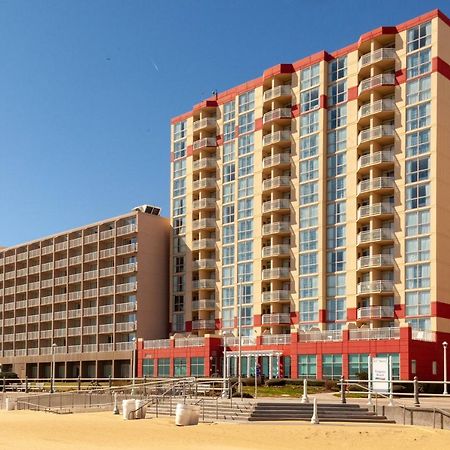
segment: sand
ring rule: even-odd
[[[366,449],[397,449],[402,448],[406,450],[425,449],[450,449],[450,431],[426,428],[394,425],[380,425],[328,424],[312,425],[304,423],[262,424],[236,423],[203,424],[187,427],[175,427],[173,418],[164,418],[127,421],[109,412],[57,415],[42,412],[16,411],[9,412],[0,411],[0,449],[60,449],[75,449],[79,450],[100,449],[179,449],[187,450],[258,449],[348,449],[354,446]]]

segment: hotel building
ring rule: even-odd
[[[333,53],[322,51],[295,62],[271,67],[258,78],[204,100],[187,113],[172,119],[171,182],[171,219],[172,223],[170,316],[172,340],[140,343],[140,373],[153,376],[220,373],[223,369],[223,356],[226,351],[229,373],[236,373],[238,321],[242,327],[242,374],[253,374],[255,362],[261,364],[264,375],[320,378],[355,377],[358,372],[367,372],[367,355],[392,355],[395,376],[407,379],[416,375],[423,379],[443,379],[442,341],[450,339],[450,178],[450,156],[450,20],[438,9],[397,26],[382,27],[361,36],[357,42]]]
[[[51,377],[51,365],[54,357],[56,377],[127,377],[131,375],[133,356],[137,338],[156,339],[167,335],[168,268],[170,224],[168,220],[159,216],[159,208],[143,206],[127,214],[16,246],[0,249],[0,362],[3,371],[12,370],[21,377],[44,378]]]

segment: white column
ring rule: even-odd
[[[272,379],[272,355],[269,355],[269,379]]]

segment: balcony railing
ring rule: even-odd
[[[128,234],[130,234],[136,232],[137,228],[136,224],[128,224],[130,225],[125,225],[117,228],[117,236],[122,236]]]
[[[262,276],[263,280],[278,279],[289,279],[290,273],[290,269],[288,268],[274,268],[270,269],[264,269],[262,272]]]
[[[214,198],[204,198],[202,199],[193,201],[192,206],[193,210],[204,209],[215,209],[216,203],[216,199]]]
[[[387,151],[380,151],[374,153],[361,156],[358,161],[358,169],[375,165],[383,163],[394,163],[394,156],[393,152]]]
[[[210,147],[214,147],[217,145],[216,138],[211,137],[207,137],[193,142],[193,150],[197,150],[203,148]]]
[[[200,300],[192,301],[192,310],[199,310],[203,309],[208,310],[214,310],[216,305],[215,300],[211,299],[204,299]]]
[[[107,352],[114,351],[114,344],[112,343],[100,343],[99,346],[98,351],[103,352]]]
[[[275,290],[273,291],[267,291],[262,293],[262,303],[274,302],[281,301],[285,301],[289,300],[289,294],[291,293],[287,290]]]
[[[342,330],[328,330],[324,331],[311,331],[305,332],[299,331],[298,336],[299,342],[312,342],[335,341],[342,341],[343,337],[342,336]]]
[[[384,202],[386,203],[376,203],[369,205],[361,206],[358,210],[358,219],[359,219],[386,214],[394,214],[394,206],[390,203]]]
[[[359,244],[371,242],[375,242],[389,240],[394,240],[394,233],[392,229],[388,228],[381,228],[377,229],[359,232],[357,238],[357,243]]]
[[[135,311],[137,307],[137,303],[135,302],[123,302],[125,303],[120,303],[116,304],[116,312],[119,313],[126,312],[130,312]]]
[[[192,283],[192,288],[195,289],[215,289],[216,281],[215,279],[202,279],[198,280],[193,280]]]
[[[263,203],[263,213],[266,213],[290,208],[290,200],[288,199],[279,199],[271,201],[267,201]]]
[[[117,255],[122,255],[127,253],[131,253],[137,251],[138,248],[138,244],[137,243],[133,243],[131,244],[125,245],[117,247]]]
[[[137,347],[136,346],[135,342],[118,342],[115,344],[116,350],[117,351],[124,351],[133,350]]]
[[[369,65],[382,61],[391,60],[395,59],[396,55],[394,48],[381,48],[379,49],[361,56],[358,62],[358,70]]]
[[[276,177],[267,179],[263,181],[263,191],[275,189],[282,187],[289,187],[290,185],[290,177],[288,176],[278,176]]]
[[[192,242],[192,248],[193,250],[210,249],[214,249],[216,243],[215,239],[201,239]]]
[[[393,125],[380,125],[375,127],[366,129],[361,131],[358,136],[358,145],[366,142],[379,139],[383,137],[389,137],[394,138],[395,134],[395,129]]]
[[[381,293],[389,293],[393,292],[394,288],[394,282],[390,280],[377,280],[375,281],[367,281],[358,283],[357,290],[358,294]]]
[[[395,85],[395,74],[380,74],[373,77],[365,79],[361,81],[358,87],[358,95],[366,91],[380,86],[391,85]]]
[[[387,254],[377,254],[379,255],[366,256],[360,257],[357,262],[357,268],[358,270],[366,268],[376,267],[391,266],[394,264],[394,259],[393,255]]]
[[[276,98],[284,96],[291,96],[292,94],[292,90],[290,85],[280,85],[264,92],[264,102],[270,101]]]
[[[359,183],[357,187],[357,195],[364,193],[384,189],[390,189],[394,188],[395,181],[393,177],[378,177],[370,179],[364,180]]]
[[[236,347],[239,346],[239,337],[229,336],[230,337],[226,337],[222,338],[222,346],[232,347]],[[256,345],[256,337],[252,336],[241,336],[241,346],[251,346]]]
[[[194,261],[193,262],[192,264],[193,270],[206,269],[215,269],[216,263],[217,262],[213,259],[202,259]]]
[[[279,245],[275,245],[263,247],[262,252],[262,257],[265,258],[272,257],[285,256],[289,256],[290,252],[290,246],[285,244],[281,244]]]
[[[262,233],[263,235],[267,235],[283,233],[289,233],[290,231],[290,223],[288,222],[274,222],[267,224],[263,225],[262,229]]]
[[[412,329],[412,339],[414,340],[432,342],[436,342],[436,333],[432,331],[428,330],[422,330]]]
[[[135,272],[137,269],[137,263],[129,263],[131,264],[126,264],[120,265],[116,267],[116,273],[118,274],[122,274],[126,273]]]
[[[171,340],[169,339],[157,339],[153,340],[145,340],[144,343],[144,349],[153,349],[166,348],[170,348],[170,344]]]
[[[208,228],[215,228],[216,224],[216,219],[214,218],[205,218],[203,219],[195,220],[192,222],[192,226],[193,230],[196,230]]]
[[[208,178],[204,178],[199,180],[194,181],[192,186],[194,191],[202,189],[215,188],[216,184],[216,178],[210,178],[212,177]]]
[[[371,328],[349,329],[349,340],[395,340],[400,339],[400,327],[386,327],[384,328]]]
[[[291,342],[291,335],[289,334],[280,334],[278,335],[263,335],[262,338],[262,345],[283,345],[290,344]]]
[[[278,108],[276,109],[268,112],[263,115],[263,122],[264,124],[278,119],[291,119],[292,114],[291,113],[291,109],[289,108]]]
[[[288,313],[279,313],[277,314],[263,314],[262,317],[262,324],[290,324],[290,314]]]
[[[135,291],[137,288],[137,283],[135,282],[133,283],[128,283],[117,285],[116,286],[116,293],[121,293]]]
[[[128,332],[135,331],[137,327],[137,326],[136,322],[123,322],[121,323],[116,323],[116,331],[119,332]]]
[[[194,320],[192,323],[192,329],[199,330],[214,330],[215,328],[215,320]]]
[[[263,146],[266,146],[282,142],[285,143],[290,142],[291,136],[291,131],[285,130],[281,130],[283,131],[277,131],[264,136],[263,139]]]
[[[175,347],[203,347],[205,344],[205,339],[202,337],[189,337],[185,338],[179,338],[175,339]]]
[[[198,130],[216,126],[216,118],[208,117],[198,120],[193,123],[193,131],[198,131]]]
[[[215,168],[217,160],[214,158],[203,158],[193,162],[193,171],[195,171],[208,168]]]
[[[394,112],[395,108],[395,104],[394,100],[390,99],[382,99],[369,103],[365,104],[360,107],[358,111],[358,119],[359,119],[383,112]]]
[[[266,157],[263,160],[263,168],[268,168],[280,165],[285,165],[290,164],[291,156],[289,153],[281,153]]]
[[[362,307],[357,310],[357,319],[360,320],[369,319],[367,320],[378,319],[394,319],[394,306],[369,306],[367,307]]]

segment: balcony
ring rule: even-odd
[[[203,148],[214,147],[216,147],[217,143],[215,137],[206,137],[208,138],[203,138],[199,140],[193,142],[193,151],[199,150]]]
[[[116,304],[116,312],[119,313],[136,311],[137,307],[137,303],[135,302],[123,302],[125,303],[120,303]]]
[[[390,280],[378,280],[374,281],[367,281],[358,283],[357,290],[357,295],[366,294],[376,294],[389,293],[393,293],[394,289],[394,282]]]
[[[273,101],[271,100],[282,98],[287,98],[292,96],[292,92],[291,85],[280,85],[264,92],[263,97],[264,102]]]
[[[290,208],[290,199],[276,199],[278,200],[267,201],[263,203],[263,213],[268,213],[283,210],[289,210]]]
[[[74,265],[81,264],[82,262],[82,256],[75,256],[70,258],[69,259],[69,265]]]
[[[216,178],[202,178],[202,179],[194,181],[192,185],[193,187],[193,191],[196,191],[204,189],[215,189],[216,185]]]
[[[90,325],[88,326],[83,326],[83,334],[85,335],[89,335],[96,334],[97,332],[97,326],[95,325]]]
[[[298,338],[299,342],[323,342],[338,341],[342,341],[343,337],[342,336],[342,330],[327,330],[323,331],[311,331],[307,332],[299,331]]]
[[[131,264],[126,264],[120,265],[116,267],[116,273],[119,274],[129,273],[137,271],[137,263],[129,263]]]
[[[374,51],[363,55],[359,58],[358,65],[358,71],[365,67],[368,67],[374,64],[385,61],[392,62],[396,57],[395,48],[381,48]]]
[[[215,279],[201,279],[199,280],[193,280],[192,283],[192,288],[193,290],[206,289],[215,289],[216,281]]]
[[[394,306],[370,306],[368,307],[362,307],[357,310],[357,320],[361,321],[370,320],[376,320],[387,319],[391,320],[394,319]]]
[[[194,210],[205,209],[215,209],[216,205],[216,199],[214,198],[205,198],[193,201],[192,205],[192,209]]]
[[[68,353],[81,353],[82,351],[82,346],[80,345],[69,345],[68,348]]]
[[[267,191],[271,190],[285,187],[290,188],[290,177],[288,176],[278,176],[276,177],[267,179],[263,181],[263,191]]]
[[[275,144],[289,144],[291,139],[291,131],[289,130],[283,130],[281,131],[277,131],[263,136],[263,147]]]
[[[361,219],[370,217],[374,216],[391,215],[394,213],[394,206],[390,203],[384,202],[386,203],[373,203],[375,204],[361,206],[358,210],[358,220]]]
[[[388,74],[380,74],[363,80],[359,83],[358,90],[358,95],[361,95],[363,93],[367,93],[371,90],[376,89],[382,87],[388,86],[390,87],[395,85],[395,74],[391,74],[387,73]]]
[[[214,158],[203,158],[193,162],[193,171],[196,171],[204,169],[215,169],[216,167],[217,160]]]
[[[171,340],[169,339],[156,339],[152,340],[145,340],[144,343],[144,349],[155,349],[166,348],[170,348],[170,344]]]
[[[229,336],[230,337],[226,337],[222,338],[222,346],[227,347],[238,347],[239,345],[239,337]],[[256,337],[254,336],[241,336],[240,342],[242,347],[243,346],[252,346],[256,345]]]
[[[195,330],[214,330],[215,328],[215,320],[211,319],[212,320],[196,320],[192,321],[192,329]]]
[[[278,234],[290,234],[290,223],[288,222],[272,222],[274,223],[264,224],[262,228],[262,233],[264,236]]]
[[[394,266],[394,259],[393,255],[385,254],[378,254],[380,255],[366,256],[360,257],[357,262],[357,270],[369,268],[390,267]]]
[[[110,277],[114,275],[114,267],[106,267],[108,268],[104,268],[100,269],[99,274],[100,277]]]
[[[124,254],[136,252],[138,248],[138,244],[137,243],[134,243],[130,244],[117,247],[117,255],[124,255]]]
[[[262,293],[262,300],[261,298],[262,303],[281,302],[290,300],[289,295],[290,295],[290,291],[286,290],[276,290],[272,291],[267,291]]]
[[[394,239],[394,233],[392,229],[388,228],[378,228],[380,229],[369,230],[358,233],[357,240],[357,244],[359,245],[361,244],[375,242],[390,241]]]
[[[395,104],[394,100],[390,99],[381,99],[374,102],[365,104],[360,107],[358,111],[358,120],[370,117],[375,115],[381,119],[382,119],[386,116],[388,116],[395,111]]]
[[[289,279],[290,275],[290,269],[288,268],[280,267],[282,268],[263,269],[262,272],[262,279],[265,280]]]
[[[82,275],[81,273],[77,273],[69,276],[69,283],[74,283],[81,282],[82,280]]]
[[[82,332],[82,328],[80,327],[72,327],[67,329],[67,335],[70,336],[80,336]]]
[[[436,342],[436,333],[432,331],[428,330],[424,330],[412,329],[412,340],[424,341],[429,342]]]
[[[195,220],[192,222],[192,226],[193,230],[208,229],[210,229],[215,228],[216,224],[216,219],[214,218],[205,218],[203,219]]]
[[[284,324],[290,324],[290,314],[288,313],[279,313],[277,314],[263,314],[262,317],[262,323],[263,325]]]
[[[99,295],[110,295],[114,294],[114,286],[103,286],[105,287],[100,287],[99,291]]]
[[[349,340],[396,340],[400,339],[400,327],[386,327],[384,328],[371,328],[349,329]]]
[[[278,334],[274,335],[263,335],[262,338],[262,345],[286,345],[291,343],[291,335],[289,334]]]
[[[105,258],[114,257],[115,255],[115,248],[113,247],[111,247],[106,249],[100,250],[99,254],[101,259]]]
[[[133,283],[128,283],[117,285],[116,286],[116,293],[123,293],[127,292],[136,291],[137,289],[137,283],[135,282]]]
[[[112,324],[102,324],[98,326],[99,333],[112,333],[114,330],[114,325]]]
[[[192,310],[196,311],[201,310],[215,310],[215,300],[213,299],[202,299],[204,300],[200,300],[192,301]]]
[[[368,179],[361,181],[357,186],[357,194],[359,195],[364,193],[386,189],[394,189],[395,181],[393,177],[375,177],[377,178]]]
[[[84,353],[90,353],[97,352],[97,344],[86,344],[82,346],[83,352]]]
[[[92,252],[84,255],[84,262],[96,261],[98,256],[97,252]]]
[[[290,245],[284,244],[280,244],[282,245],[277,245],[267,246],[262,248],[262,257],[265,258],[278,257],[282,256],[286,256],[286,257],[290,255]]]
[[[78,300],[82,298],[82,294],[81,291],[76,291],[74,292],[70,292],[68,296],[68,299],[71,300]],[[61,297],[61,301],[65,301],[66,295],[67,294],[60,294],[65,297]],[[56,297],[55,300],[56,302]]]
[[[88,235],[84,236],[84,243],[86,244],[93,243],[98,241],[98,234],[96,233],[95,233]]]
[[[268,112],[263,115],[263,124],[264,124],[277,120],[290,120],[292,115],[291,112],[291,108],[278,108],[276,109]]]
[[[291,158],[291,157],[290,153],[281,153],[266,157],[263,160],[263,168],[270,168],[278,166],[290,166]]]
[[[215,239],[201,239],[192,242],[192,250],[200,250],[205,249],[214,250],[216,242]]]
[[[129,234],[131,234],[137,231],[137,225],[135,224],[131,224],[123,226],[117,228],[117,236],[121,236]]]
[[[193,131],[199,131],[203,129],[214,128],[216,127],[216,118],[208,117],[201,119],[194,122],[193,123]]]
[[[393,125],[380,125],[375,127],[366,129],[361,131],[358,136],[358,145],[372,141],[379,141],[386,138],[393,139],[395,136],[395,129]]]
[[[394,156],[393,152],[387,151],[380,151],[370,154],[362,155],[358,160],[358,170],[364,168],[377,165],[384,164],[392,164],[394,161]]]
[[[215,269],[216,263],[217,262],[213,259],[198,259],[200,260],[193,261],[192,266],[193,270],[213,269]]]
[[[136,322],[123,322],[121,323],[116,323],[116,331],[119,332],[128,332],[135,331],[137,327],[137,326]]]
[[[114,344],[112,343],[101,343],[100,342],[98,351],[103,352],[109,352],[114,351]]]
[[[82,310],[80,309],[72,309],[67,312],[68,318],[80,318],[82,314]]]
[[[136,346],[135,342],[118,342],[115,344],[116,350],[117,351],[128,351],[135,350]]]
[[[188,337],[184,338],[179,338],[175,339],[175,346],[176,348],[185,347],[204,347],[205,343],[205,339],[202,337]]]

